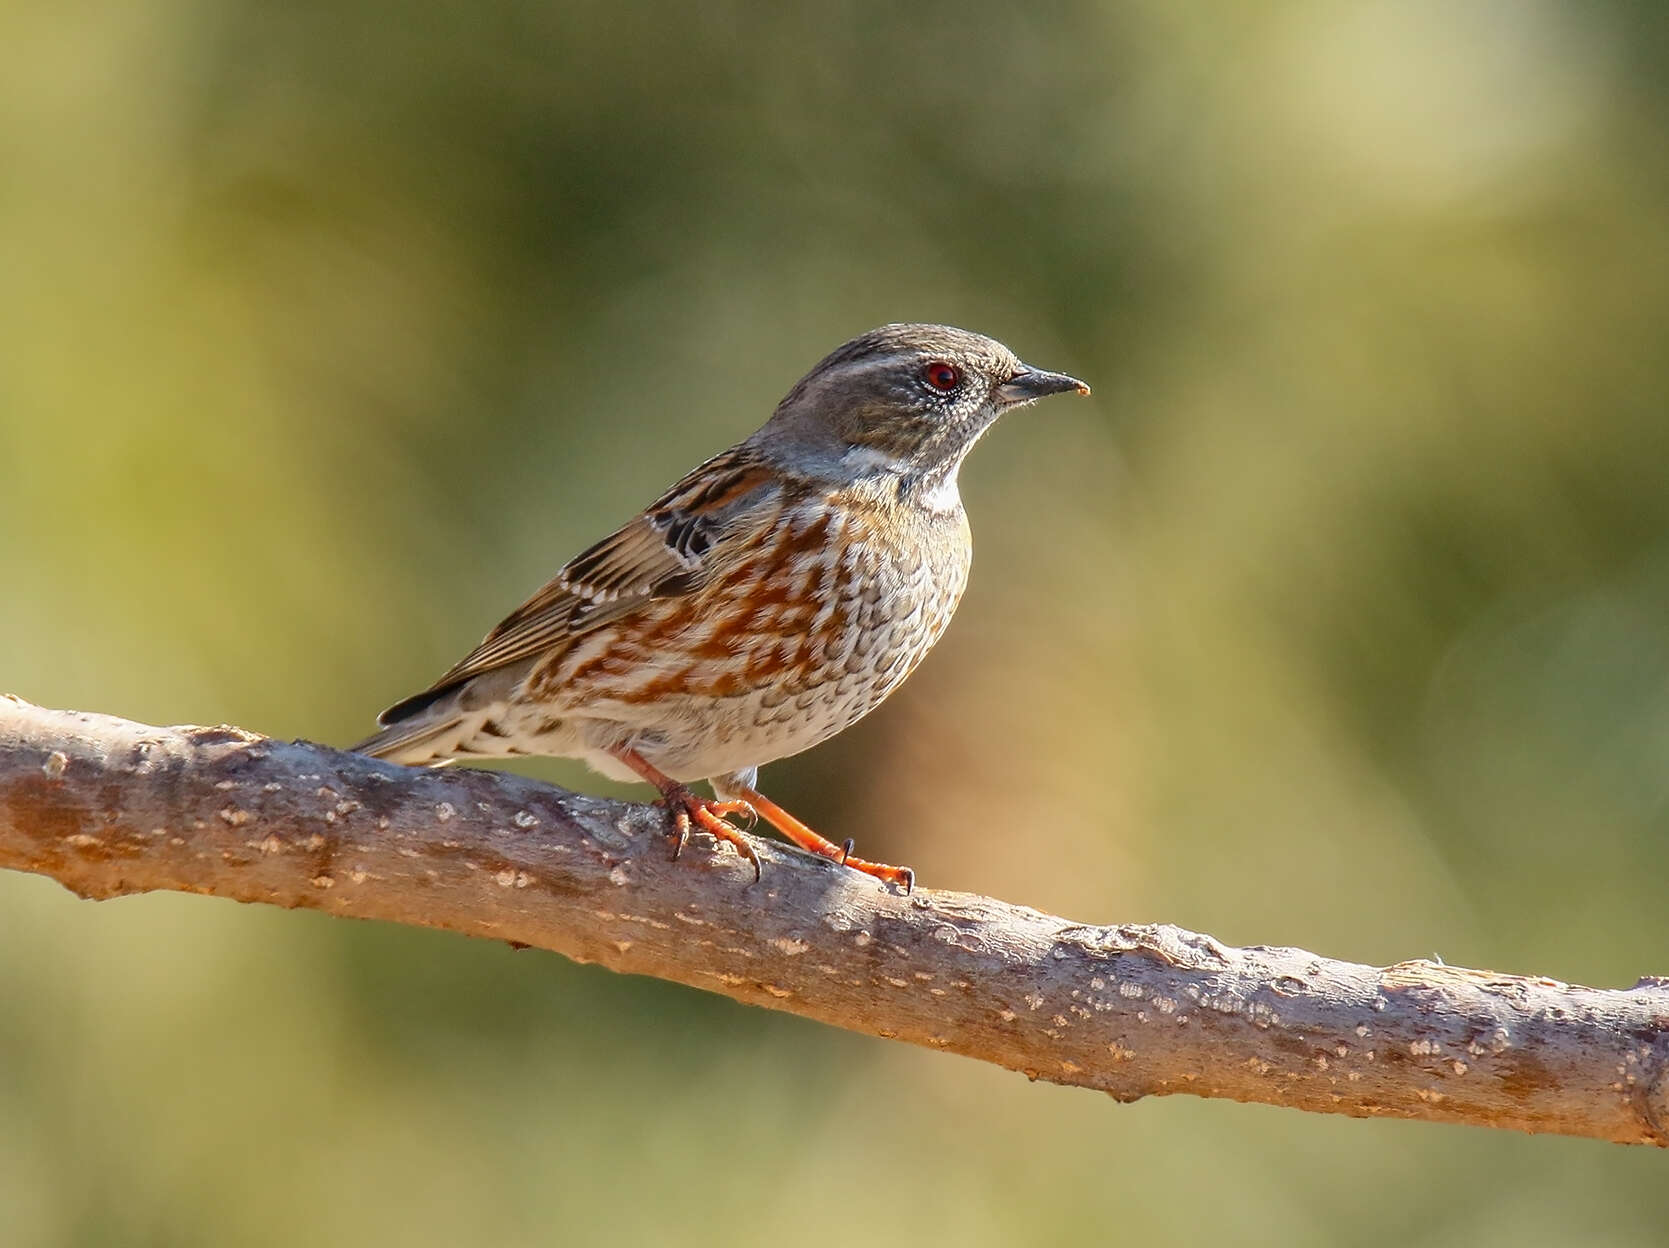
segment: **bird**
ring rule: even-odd
[[[1029,366],[993,338],[944,324],[883,325],[837,347],[796,383],[757,432],[696,467],[626,524],[573,558],[428,689],[395,703],[377,718],[381,730],[352,748],[363,754],[412,766],[529,755],[577,758],[612,780],[646,781],[660,792],[676,859],[695,826],[734,848],[761,874],[759,854],[732,817],[751,827],[760,815],[798,847],[910,893],[914,870],[857,858],[851,837],[836,845],[758,792],[758,767],[815,747],[865,717],[900,686],[944,634],[968,582],[973,545],[957,482],[964,458],[1001,415],[1050,395],[1091,390],[1074,377]],[[705,779],[715,796],[702,797],[689,786]]]

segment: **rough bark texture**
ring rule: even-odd
[[[1605,990],[1419,962],[1374,969],[1288,948],[1233,948],[1173,926],[1081,924],[983,897],[921,889],[908,898],[836,866],[762,841],[763,882],[729,849],[698,835],[678,862],[670,861],[660,811],[582,796],[501,773],[413,770],[306,743],[284,743],[231,728],[160,728],[0,699],[0,866],[49,875],[88,899],[167,889],[428,926],[537,946],[624,972],[653,975],[870,1034],[964,1054],[1050,1081],[1102,1090],[1121,1100],[1180,1092],[1360,1116],[1381,1115],[1569,1134],[1627,1143],[1669,1144],[1669,980],[1645,979],[1629,990]]]

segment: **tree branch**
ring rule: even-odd
[[[763,882],[729,849],[698,835],[678,862],[670,861],[659,810],[587,797],[501,773],[413,770],[306,743],[284,743],[231,728],[154,728],[105,716],[48,710],[0,696],[0,866],[48,875],[88,899],[168,889],[440,928],[547,949],[619,971],[657,976],[862,1032],[964,1054],[1047,1080],[1102,1090],[1121,1100],[1181,1092],[1358,1116],[1396,1116],[1669,1146],[1669,980],[1646,978],[1629,990],[1601,990],[1414,961],[1377,969],[1286,948],[1233,948],[1169,925],[1083,925],[983,897],[922,889],[909,899],[824,861],[761,841]]]

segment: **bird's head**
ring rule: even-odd
[[[852,339],[825,358],[793,388],[752,441],[756,448],[784,464],[832,480],[857,480],[872,476],[896,476],[906,489],[933,490],[954,486],[957,469],[972,446],[1002,413],[1055,393],[1090,393],[1088,385],[1071,377],[1030,367],[999,341],[946,325],[894,323]]]

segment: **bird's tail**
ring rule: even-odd
[[[400,701],[378,716],[383,729],[351,748],[356,752],[408,765],[440,765],[462,757],[504,757],[522,752],[504,727],[514,691],[526,675],[531,662],[498,669],[452,684],[442,684]]]
[[[398,763],[416,766],[445,764],[456,757],[456,740],[464,726],[462,718],[436,718],[417,716],[412,719],[395,723],[350,747],[353,752]]]
[[[382,730],[352,747],[355,752],[408,765],[441,765],[461,757],[500,757],[516,752],[497,723],[506,708],[502,701],[483,699],[485,691],[466,684],[408,698],[379,716]]]

